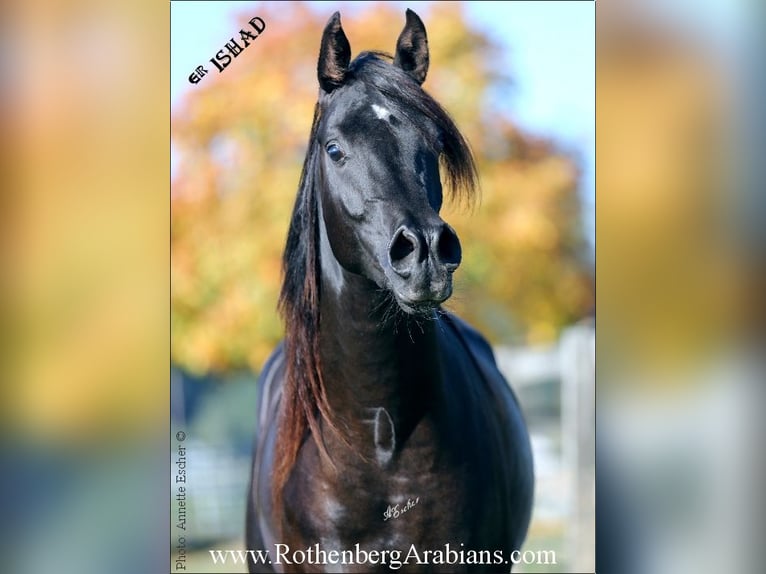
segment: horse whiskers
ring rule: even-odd
[[[383,309],[384,317],[387,310],[383,307],[390,304],[389,297],[390,299],[390,294],[387,289],[378,288],[377,291],[378,294],[383,294],[383,296],[379,298],[379,301],[374,305],[370,311],[369,315],[373,316]]]
[[[378,323],[378,328],[384,328],[389,324],[392,319],[396,321],[397,315],[399,308],[393,295],[388,289],[380,288],[376,291],[383,294],[379,302],[374,305],[370,312],[370,315],[374,315],[382,311],[382,315]],[[396,330],[396,323],[393,328]]]
[[[410,340],[414,345],[415,341],[410,330],[410,326],[411,320],[407,319],[406,321],[405,319],[405,325],[407,329],[407,334]]]

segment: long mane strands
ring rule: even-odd
[[[277,435],[272,492],[275,512],[279,508],[283,490],[306,434],[313,433],[321,455],[330,461],[320,434],[320,415],[334,430],[322,379],[318,345],[319,323],[319,261],[317,252],[318,230],[316,195],[314,187],[316,155],[315,136],[321,113],[317,104],[314,114],[308,152],[305,158],[283,258],[284,279],[279,300],[279,310],[285,322],[286,375],[282,395],[283,407]]]
[[[421,125],[423,115],[437,126],[439,133],[437,137],[425,129],[422,132],[433,149],[439,153],[441,166],[443,166],[446,186],[452,198],[473,203],[478,193],[478,174],[474,158],[470,146],[447,111],[403,70],[390,64],[394,57],[384,52],[374,51],[367,51],[359,54],[350,65],[346,81],[358,80],[380,92],[405,116],[416,126]]]

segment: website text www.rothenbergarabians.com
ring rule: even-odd
[[[275,544],[273,551],[265,550],[221,549],[209,550],[213,563],[219,565],[246,564],[248,560],[257,565],[341,565],[345,566],[364,565],[386,565],[393,570],[397,570],[403,566],[411,564],[426,565],[493,565],[540,564],[556,564],[556,552],[551,550],[516,550],[507,555],[502,550],[481,550],[465,549],[463,544],[455,545],[448,544],[436,549],[419,549],[414,544],[405,550],[392,549],[380,550],[366,550],[357,543],[353,548],[342,550],[325,550],[318,543],[304,549],[291,549],[287,544]]]

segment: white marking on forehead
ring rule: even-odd
[[[388,119],[391,114],[389,110],[376,104],[372,104],[372,108],[378,118],[384,120]]]

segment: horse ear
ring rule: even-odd
[[[351,50],[350,45],[341,25],[340,13],[336,11],[329,20],[324,30],[321,42],[318,64],[318,79],[321,88],[328,93],[342,85],[350,62]]]
[[[429,65],[429,57],[428,44],[425,26],[417,14],[408,8],[406,14],[406,23],[397,41],[394,65],[399,67],[408,73],[421,85],[425,80]]]

